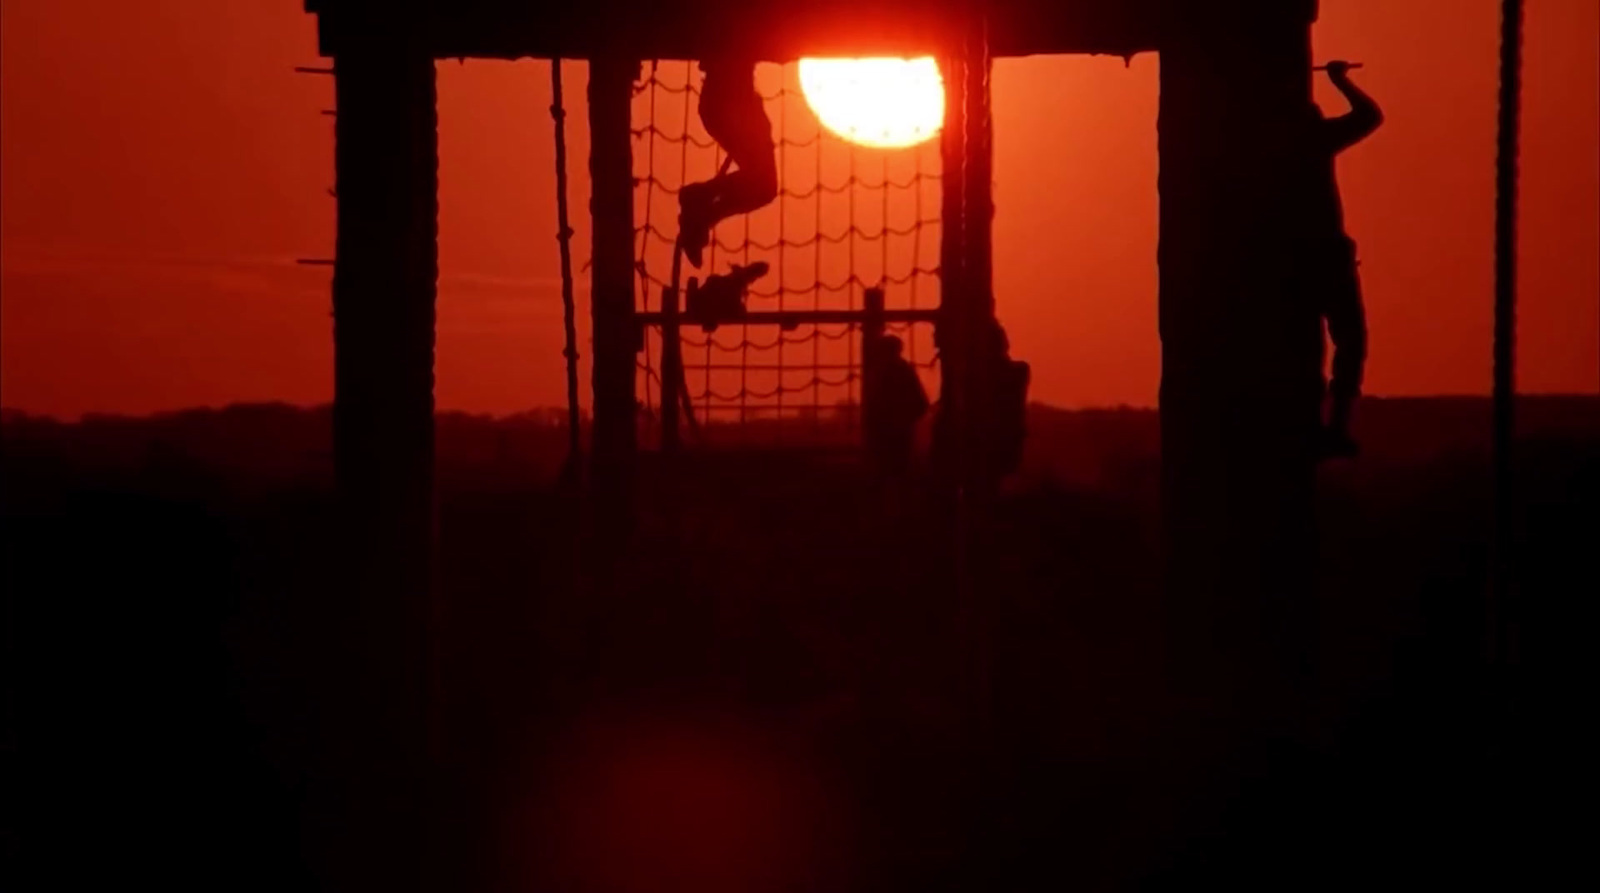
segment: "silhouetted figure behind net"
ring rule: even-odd
[[[991,320],[977,334],[973,362],[972,390],[968,402],[976,435],[971,441],[974,454],[966,458],[965,468],[957,468],[959,452],[955,443],[961,423],[948,406],[942,404],[934,421],[933,445],[934,466],[946,480],[963,479],[967,485],[992,491],[1006,478],[1020,468],[1026,432],[1027,393],[1031,380],[1031,366],[1010,356],[1008,336],[999,322]]]
[[[1021,466],[1023,445],[1026,437],[1026,416],[1027,394],[1031,379],[1031,368],[1027,362],[1013,359],[1009,352],[1009,341],[1004,329],[997,321],[986,328],[987,345],[984,353],[980,355],[980,370],[986,374],[981,380],[986,384],[979,403],[980,418],[986,423],[979,429],[989,435],[984,441],[989,445],[983,454],[990,477],[997,481],[1016,472]]]
[[[864,416],[864,432],[871,460],[878,471],[890,475],[899,475],[907,471],[911,463],[916,426],[930,406],[924,387],[915,367],[905,358],[903,341],[895,335],[879,335],[868,338],[863,346],[866,371],[864,380],[875,391],[866,402],[867,409]]]
[[[1349,79],[1349,63],[1337,61],[1327,64],[1328,77],[1349,102],[1352,110],[1341,116],[1326,119],[1314,104],[1308,111],[1312,124],[1308,140],[1307,180],[1310,203],[1310,229],[1303,247],[1302,265],[1307,289],[1325,323],[1334,350],[1327,390],[1328,409],[1321,452],[1327,456],[1353,456],[1358,450],[1350,430],[1353,405],[1361,390],[1367,347],[1367,332],[1355,243],[1346,233],[1336,170],[1337,155],[1370,135],[1383,123],[1382,113],[1375,101]]]

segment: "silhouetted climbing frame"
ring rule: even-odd
[[[823,127],[799,91],[798,64],[759,66],[757,76],[779,148],[780,196],[763,210],[724,222],[713,236],[703,270],[685,270],[679,293],[687,294],[688,278],[728,272],[729,264],[768,263],[770,272],[750,288],[746,316],[708,331],[662,304],[670,295],[674,245],[678,232],[678,194],[685,184],[711,178],[723,164],[722,152],[705,133],[697,115],[698,73],[693,61],[647,62],[634,91],[635,218],[640,322],[639,391],[644,409],[643,444],[672,444],[675,408],[659,405],[675,391],[668,377],[675,348],[682,358],[691,418],[708,440],[779,441],[796,434],[797,422],[811,433],[855,431],[860,407],[860,327],[864,322],[864,290],[883,287],[888,326],[905,340],[908,356],[927,376],[934,365],[932,325],[940,302],[940,143],[936,138],[901,150],[858,146]]]

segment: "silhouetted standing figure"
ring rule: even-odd
[[[680,244],[691,264],[698,269],[715,224],[733,215],[755,211],[771,202],[777,196],[778,182],[772,127],[761,97],[754,87],[755,61],[731,56],[699,62],[705,75],[700,93],[699,114],[707,133],[728,153],[722,171],[712,180],[685,185],[680,195]]]
[[[1334,350],[1327,390],[1328,410],[1321,452],[1326,456],[1354,456],[1358,449],[1350,430],[1352,407],[1360,394],[1367,351],[1367,331],[1355,243],[1346,233],[1335,164],[1338,154],[1369,136],[1383,123],[1382,113],[1375,101],[1350,80],[1348,62],[1334,61],[1326,65],[1329,78],[1351,105],[1349,113],[1327,119],[1312,105],[1313,127],[1310,136],[1308,182],[1311,195],[1311,228],[1305,245],[1304,268],[1309,289],[1325,325]]]
[[[1023,445],[1026,437],[1026,416],[1027,394],[1031,379],[1031,367],[1025,362],[1012,359],[1009,352],[1009,341],[1004,329],[997,322],[987,331],[988,343],[982,356],[988,373],[985,405],[981,407],[989,422],[987,429],[989,475],[996,481],[1016,472],[1021,466]]]
[[[902,474],[910,467],[916,426],[929,408],[929,399],[914,366],[903,355],[903,342],[898,336],[880,335],[872,338],[865,346],[864,354],[869,367],[864,378],[875,391],[868,403],[864,426],[872,461],[879,471],[890,474]]]
[[[934,425],[934,463],[945,476],[963,476],[968,484],[992,490],[1006,477],[1020,468],[1026,432],[1027,393],[1031,380],[1031,369],[1028,363],[1010,358],[1008,337],[1000,323],[990,320],[976,336],[975,352],[970,361],[973,365],[973,390],[968,400],[977,435],[973,444],[977,454],[968,457],[966,470],[955,468],[957,454],[953,440],[961,434],[949,407],[942,404]],[[942,336],[936,332],[936,344],[940,344]]]

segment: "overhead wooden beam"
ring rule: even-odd
[[[929,56],[959,42],[977,9],[988,19],[991,54],[998,57],[1053,53],[1095,53],[1125,55],[1156,49],[1167,13],[1196,0],[992,0],[978,5],[968,0],[800,0],[779,4],[721,0],[604,0],[575,4],[543,4],[517,0],[412,0],[408,3],[376,4],[371,0],[308,0],[307,7],[319,16],[322,53],[332,55],[353,35],[344,25],[357,19],[354,13],[375,7],[391,19],[413,22],[436,58],[700,58],[735,44],[768,61],[785,62],[804,56]]]

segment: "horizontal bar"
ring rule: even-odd
[[[887,309],[870,317],[864,310],[754,311],[735,316],[706,321],[683,313],[674,316],[679,326],[774,325],[787,328],[803,325],[852,324],[860,325],[877,319],[887,323],[920,322],[929,323],[938,320],[939,309]],[[634,318],[639,324],[647,326],[661,326],[667,322],[668,315],[660,311],[636,312]]]
[[[742,371],[757,372],[773,372],[796,373],[820,371],[853,371],[860,368],[860,363],[820,363],[815,365],[794,363],[785,365],[769,363],[763,364],[751,364],[729,363],[697,364],[685,361],[685,369],[692,372],[738,372]],[[703,348],[685,344],[687,350],[703,350]]]
[[[847,402],[813,403],[805,402],[811,395],[796,395],[794,399],[780,404],[772,398],[750,398],[744,403],[735,398],[723,399],[713,398],[709,403],[703,395],[695,395],[692,400],[697,413],[734,413],[743,412],[753,415],[766,411],[774,414],[778,412],[803,414],[809,418],[814,411],[848,415],[858,412],[861,405],[859,400]]]
[[[712,373],[754,372],[792,374],[818,372],[859,372],[862,368],[860,363],[824,363],[815,365],[795,363],[786,365],[772,364],[752,364],[745,366],[735,363],[712,364],[696,363],[685,361],[685,371],[701,374]],[[930,371],[938,367],[932,363],[910,363],[915,369]],[[696,350],[685,345],[688,350]]]
[[[705,415],[709,413],[743,413],[760,421],[783,422],[802,420],[809,422],[816,416],[827,415],[851,416],[859,414],[860,401],[846,403],[814,402],[810,393],[779,404],[773,400],[740,402],[730,401],[707,403],[700,397],[695,397],[694,406],[697,415]],[[660,405],[650,408],[659,415]]]

